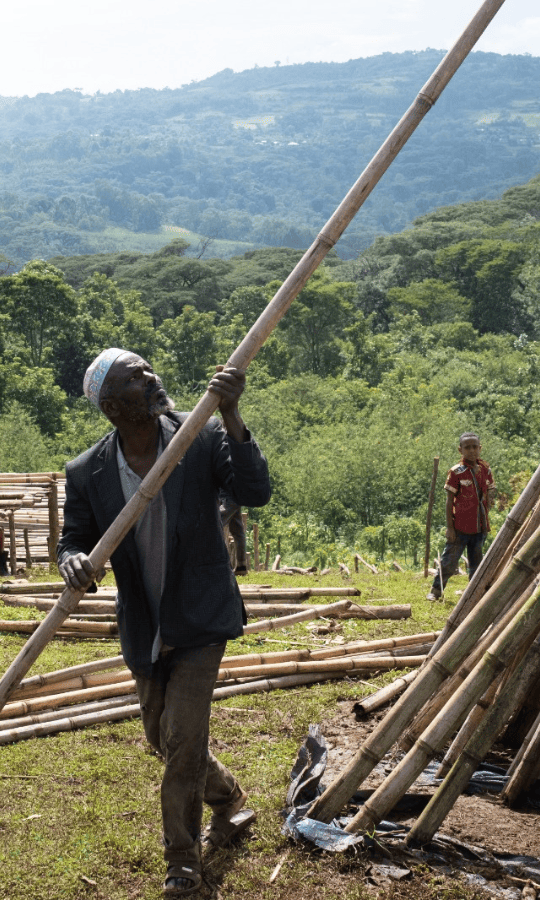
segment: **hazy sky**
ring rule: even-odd
[[[312,61],[342,61],[381,53],[430,48],[449,49],[481,5],[481,0],[333,0],[332,4],[318,0],[152,0],[47,0],[13,0],[4,5],[1,18],[0,96],[20,96],[78,87],[88,92],[146,88],[178,87],[193,80],[201,80],[227,67],[239,72],[253,67]],[[499,53],[540,55],[540,0],[507,0],[475,48]]]

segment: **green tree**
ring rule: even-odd
[[[72,321],[79,311],[75,293],[71,287],[65,283],[61,272],[53,266],[41,260],[34,260],[26,265],[16,274],[0,278],[0,298],[10,321],[7,333],[31,366],[39,367],[47,363],[51,357],[55,341],[60,331],[69,329]]]

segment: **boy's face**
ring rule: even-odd
[[[476,438],[466,438],[459,446],[459,450],[464,460],[475,464],[480,457],[481,445]]]

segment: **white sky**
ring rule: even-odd
[[[4,5],[1,17],[0,96],[29,96],[77,87],[88,93],[151,87],[178,87],[191,81],[203,79],[227,67],[239,72],[257,66],[325,61],[341,62],[384,52],[450,48],[481,5],[481,0],[332,0],[187,0],[30,0],[12,0]],[[540,55],[540,0],[507,0],[474,49],[500,53]]]

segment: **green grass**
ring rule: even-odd
[[[164,865],[162,860],[159,791],[161,765],[144,740],[139,719],[0,746],[0,900],[81,900],[88,897],[103,900],[160,899]],[[324,894],[325,900],[361,900],[370,896],[364,884],[365,860],[360,856],[331,856],[289,843],[281,834],[280,811],[284,804],[291,767],[310,723],[323,723],[333,717],[340,701],[355,699],[371,692],[369,687],[351,679],[284,691],[233,697],[214,704],[210,728],[215,751],[250,791],[250,802],[259,815],[250,837],[236,847],[217,852],[205,870],[204,897],[239,898],[305,898]],[[362,591],[359,603],[388,597],[412,606],[412,617],[404,621],[343,621],[343,635],[347,640],[435,630],[443,625],[451,605],[447,603],[434,604],[424,600],[429,582],[414,573],[354,574],[350,581]],[[53,639],[29,673],[42,672],[120,652],[115,640],[83,641]],[[313,636],[305,624],[229,643],[228,654],[321,644],[329,638]],[[472,898],[475,893],[448,882],[445,890],[419,869],[414,882],[424,897]],[[261,572],[258,583],[296,585],[344,584],[340,575],[286,577]],[[25,642],[23,636],[3,635],[0,646],[0,665],[2,672]],[[277,881],[269,885],[271,872],[289,849]],[[1,607],[0,618],[19,617],[21,609]],[[418,896],[397,885],[394,899]],[[463,577],[452,580],[449,596],[466,584]],[[396,675],[394,671],[372,681],[378,687]],[[252,572],[242,581],[256,581]]]

